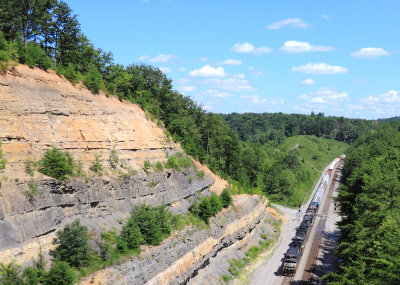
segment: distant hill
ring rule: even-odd
[[[238,134],[240,140],[247,141],[265,143],[269,141],[276,141],[280,143],[287,137],[298,135],[314,135],[318,137],[328,138],[349,143],[353,143],[359,136],[377,128],[379,124],[375,121],[360,119],[350,119],[342,117],[325,117],[323,113],[313,114],[309,115],[297,114],[269,113],[243,113],[245,114],[231,113],[233,114],[221,115],[228,123],[233,130]]]
[[[389,122],[400,121],[400,116],[396,116],[394,117],[386,118],[378,119],[379,122]]]

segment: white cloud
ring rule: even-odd
[[[318,90],[318,91],[300,95],[298,98],[304,100],[308,100],[310,104],[311,103],[323,104],[331,102],[336,102],[334,103],[342,102],[348,98],[348,93],[346,92],[338,92],[336,89],[332,88],[323,87]]]
[[[291,27],[302,28],[306,28],[312,25],[305,23],[302,19],[298,18],[289,18],[287,19],[286,19],[276,22],[273,23],[268,26],[268,29],[279,29],[286,26]]]
[[[325,14],[322,14],[321,17],[326,20],[331,20],[333,19],[329,16]]]
[[[253,73],[253,77],[254,76],[260,77],[267,76],[267,74],[261,71],[257,71]]]
[[[163,54],[161,54],[149,59],[149,62],[154,63],[166,63],[173,59],[177,58],[176,57],[175,55]]]
[[[324,52],[334,50],[335,48],[331,46],[324,46],[312,45],[307,42],[291,41],[286,41],[280,49],[282,51],[286,53],[291,53],[312,52]]]
[[[300,83],[303,85],[315,85],[315,81],[313,79],[309,78],[307,79],[306,79]]]
[[[208,111],[215,109],[211,106],[207,105],[203,106],[202,105],[203,110]]]
[[[259,104],[268,105],[273,105],[284,104],[284,100],[281,98],[268,98],[268,99],[260,97],[259,95],[244,95],[240,96],[240,98],[245,99],[247,99],[247,102],[256,105],[261,105]]]
[[[216,98],[227,98],[233,96],[232,94],[224,91],[221,91],[213,89],[208,89],[203,93],[204,95]]]
[[[207,57],[203,57],[200,59],[202,62],[205,62],[209,59]]]
[[[329,74],[348,73],[348,69],[344,67],[339,66],[335,66],[329,65],[325,63],[307,63],[309,64],[298,67],[294,67],[290,70],[293,72],[299,72],[305,74],[312,74],[316,75]]]
[[[240,53],[251,53],[255,55],[259,55],[266,54],[272,52],[272,50],[268,47],[258,47],[258,48],[254,46],[250,43],[246,42],[242,43],[237,43],[232,47],[232,51]]]
[[[400,106],[400,93],[399,91],[391,90],[383,94],[372,96],[367,97],[364,101],[368,104],[399,104]]]
[[[251,65],[248,69],[251,71],[254,71],[256,69],[252,66]]]
[[[242,63],[242,61],[238,60],[230,59],[228,59],[220,63],[220,65],[229,65],[234,66],[243,64]]]
[[[182,86],[178,87],[178,90],[182,93],[191,92],[196,90],[197,88],[197,86]]]
[[[390,53],[382,48],[379,48],[370,47],[366,48],[361,48],[359,51],[350,53],[351,56],[360,58],[361,59],[370,59],[379,57],[384,56],[390,55]]]
[[[182,67],[177,70],[184,72],[188,70],[184,67]]]
[[[255,90],[249,83],[246,79],[242,78],[236,78],[232,77],[232,78],[221,79],[217,78],[205,80],[203,83],[212,86],[213,89],[217,89],[222,90],[233,92],[250,92]]]
[[[173,70],[169,67],[159,67],[160,71],[162,71],[164,73],[169,73]]]
[[[189,75],[193,77],[223,77],[227,75],[222,67],[219,67],[215,68],[209,65],[205,65],[199,69],[197,69],[190,71]]]
[[[141,56],[137,59],[140,61],[144,61],[149,59],[151,57],[147,55],[142,55],[144,56]]]
[[[400,107],[400,91],[396,90],[391,90],[385,93],[377,95],[373,95],[363,99],[359,102],[358,106],[360,106],[365,110],[365,114],[367,114],[373,118],[381,117],[385,117],[398,116]]]

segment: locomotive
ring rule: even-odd
[[[284,255],[283,264],[283,274],[289,276],[293,276],[296,271],[302,255],[311,230],[313,224],[318,211],[321,204],[331,176],[334,168],[339,162],[345,158],[345,154],[343,154],[333,160],[325,174],[307,209],[302,221],[296,230],[296,233],[291,242],[287,251]]]

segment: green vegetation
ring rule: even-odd
[[[75,220],[73,223],[66,225],[64,229],[57,232],[56,235],[57,237],[53,239],[53,244],[58,245],[54,251],[51,251],[51,255],[57,260],[64,261],[70,265],[76,268],[80,268],[88,264],[88,254],[89,250],[88,237],[88,230],[86,226],[81,225],[79,220]]]
[[[39,171],[44,174],[55,178],[58,180],[65,180],[70,175],[72,175],[74,166],[74,162],[72,156],[67,152],[63,152],[59,150],[55,147],[50,148],[52,149],[46,151],[43,156],[39,163]]]
[[[117,151],[113,149],[110,154],[109,160],[109,164],[111,168],[116,169],[119,161],[119,157]]]
[[[32,179],[28,182],[28,186],[30,190],[29,191],[25,191],[25,196],[26,194],[29,198],[33,198],[35,196],[39,194],[37,186],[35,184],[33,179]]]
[[[203,179],[205,175],[205,174],[204,170],[201,170],[197,172],[196,175],[199,179]]]
[[[4,170],[6,167],[7,160],[3,158],[2,148],[2,144],[0,141],[0,172]]]
[[[101,162],[101,156],[96,154],[95,155],[95,160],[93,161],[91,166],[90,169],[91,170],[101,176],[103,172],[104,169]]]
[[[269,239],[267,235],[265,234],[260,234],[262,240],[260,241],[258,246],[251,246],[245,253],[245,257],[241,259],[232,259],[228,261],[230,265],[228,269],[230,275],[225,275],[221,276],[221,278],[227,285],[230,280],[231,280],[238,277],[242,271],[245,266],[246,266],[256,259],[260,254],[264,252],[269,248],[272,243],[273,240]]]
[[[190,158],[187,156],[181,153],[177,153],[167,158],[169,159],[167,161],[165,164],[165,168],[174,169],[178,171],[181,171],[181,168],[188,168],[192,166],[192,162]]]
[[[358,140],[347,154],[342,174],[342,182],[337,200],[340,204],[342,219],[339,223],[341,234],[340,242],[338,248],[338,255],[343,261],[339,266],[339,272],[330,274],[324,278],[331,284],[400,284],[400,278],[400,195],[400,124],[394,123]]]
[[[229,192],[225,189],[219,197],[213,192],[211,193],[211,197],[204,197],[198,201],[194,202],[189,208],[189,211],[195,216],[201,219],[207,224],[209,223],[209,218],[215,215],[223,209],[221,208],[225,208],[232,204],[232,198]]]

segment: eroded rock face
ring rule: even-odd
[[[139,258],[134,257],[123,264],[114,266],[99,272],[92,278],[92,277],[82,284],[89,284],[93,279],[95,283],[108,284],[133,284],[137,285],[142,284],[154,285],[159,284],[185,284],[202,268],[207,266],[209,259],[225,248],[233,244],[244,237],[256,227],[266,216],[266,210],[267,200],[263,201],[257,196],[242,195],[235,198],[235,206],[224,210],[211,219],[209,229],[200,230],[192,227],[187,228],[181,232],[171,236],[163,242],[160,246],[143,248],[143,252]]]
[[[208,193],[208,187],[214,183],[215,177],[208,171],[203,179],[197,179],[196,168],[184,169],[180,172],[168,169],[159,172],[143,169],[144,161],[148,160],[153,164],[166,161],[168,155],[182,151],[179,145],[167,140],[163,129],[147,118],[142,109],[135,105],[112,97],[108,98],[103,94],[94,95],[83,87],[76,87],[52,71],[47,72],[21,65],[0,76],[0,139],[2,143],[3,155],[7,160],[6,170],[0,174],[0,262],[9,262],[13,260],[23,264],[36,256],[41,246],[45,254],[51,247],[51,241],[56,231],[77,218],[84,224],[98,233],[101,229],[120,228],[123,221],[128,217],[133,205],[140,203],[155,205],[167,204],[175,211],[186,210],[190,200],[198,192]],[[34,178],[25,173],[27,159],[38,161],[46,150],[53,146],[71,153],[76,161],[80,161],[87,176],[87,180],[76,179],[60,182],[35,172]],[[95,155],[100,156],[105,170],[102,178],[88,169],[95,159]],[[120,159],[116,169],[112,169],[108,161],[113,149]],[[30,190],[27,183],[32,178],[39,194],[29,198],[26,192]]]
[[[0,140],[3,144],[3,154],[8,161],[6,170],[4,174],[10,179],[20,178],[24,171],[26,159],[39,159],[47,149],[53,146],[69,151],[76,160],[80,160],[86,169],[99,154],[105,163],[109,157],[111,150],[115,150],[121,160],[134,169],[142,167],[145,160],[153,162],[160,160],[165,160],[165,151],[174,150],[180,150],[179,146],[167,141],[163,130],[153,122],[147,119],[142,109],[131,103],[121,102],[115,97],[108,98],[103,94],[94,95],[86,89],[75,87],[69,82],[52,71],[47,72],[37,69],[32,69],[23,65],[19,65],[13,70],[4,75],[0,75]]]

